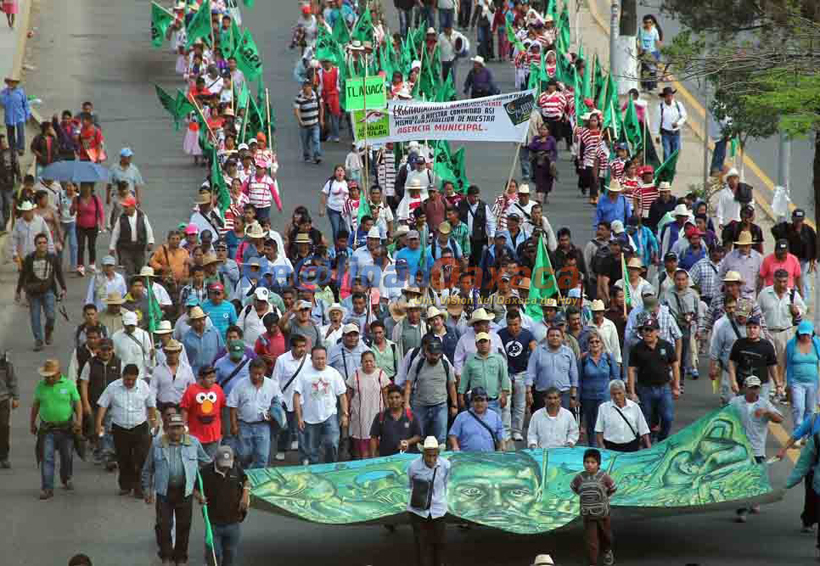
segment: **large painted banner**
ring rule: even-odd
[[[728,407],[709,414],[673,436],[649,449],[633,453],[602,452],[602,468],[612,476],[619,489],[610,501],[613,508],[639,515],[654,516],[731,509],[749,502],[768,502],[783,497],[772,489],[765,464],[757,464],[735,408]],[[519,534],[537,534],[561,528],[579,519],[579,501],[569,486],[573,477],[583,469],[583,447],[486,453],[446,452],[440,456],[449,459],[452,465],[448,494],[448,512],[455,520],[471,522]],[[402,454],[390,457],[323,465],[268,468],[248,471],[252,484],[252,507],[274,513],[323,524],[392,523],[403,522],[409,494],[406,467],[420,455]]]
[[[421,140],[487,141],[496,142],[522,142],[526,135],[531,112],[535,106],[535,90],[530,90],[481,98],[439,103],[434,102],[391,100],[384,111],[353,112],[356,140],[364,140],[366,125],[368,143],[379,143]]]

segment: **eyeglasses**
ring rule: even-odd
[[[601,341],[597,339],[590,339],[589,342],[590,344],[597,343],[601,343]]]

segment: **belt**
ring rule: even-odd
[[[267,422],[265,421],[260,421],[250,422],[242,420],[241,420],[238,422],[248,425],[267,424]]]
[[[780,328],[770,328],[769,331],[773,333],[777,333],[782,332],[789,330],[795,326],[788,326],[790,327]]]

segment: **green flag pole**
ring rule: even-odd
[[[218,564],[218,563],[215,551],[212,526],[209,519],[207,502],[202,505],[202,513],[205,526],[205,542],[206,546],[209,546],[212,552],[213,564]],[[205,496],[202,478],[198,470],[197,473],[197,480],[200,494],[204,498]]]

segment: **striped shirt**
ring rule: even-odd
[[[269,176],[265,174],[262,178],[255,177],[249,178],[242,190],[248,195],[250,204],[257,208],[263,208],[270,207],[272,202],[272,194],[274,190],[274,180]]]
[[[392,151],[385,149],[382,153],[378,168],[378,182],[383,191],[384,196],[395,196],[395,178],[396,174],[395,163],[395,155]]]
[[[576,128],[576,134],[583,148],[583,163],[584,167],[592,167],[594,164],[594,160],[597,154],[602,134],[600,130],[593,131],[585,127]]]
[[[551,93],[546,92],[542,93],[538,101],[538,105],[541,109],[542,118],[557,120],[561,119],[564,114],[567,104],[566,99],[562,93],[558,91]]]
[[[622,159],[617,157],[611,160],[609,164],[609,168],[611,169],[612,179],[615,180],[621,181],[622,179],[625,168],[625,161]]]
[[[305,97],[303,93],[301,93],[294,99],[294,108],[298,110],[300,115],[303,127],[308,127],[316,125],[319,123],[319,97],[313,92],[309,97]]]
[[[642,211],[642,216],[648,216],[651,205],[659,196],[659,190],[652,184],[646,185],[642,183],[641,184],[636,192],[640,210]]]
[[[225,215],[225,221],[223,229],[219,231],[222,236],[229,231],[233,231],[235,224],[235,218],[243,215],[244,209],[244,205],[249,203],[249,197],[244,193],[240,192],[238,196],[231,195],[231,203]]]
[[[632,198],[633,195],[637,190],[640,182],[636,179],[632,179],[621,177],[621,184],[623,188],[622,194],[628,198]]]
[[[596,157],[599,162],[599,173],[598,171],[599,178],[603,179],[607,176],[609,169],[609,161],[610,151],[608,147],[605,143],[599,143],[598,149],[596,153]]]
[[[515,66],[529,71],[531,64],[540,65],[540,53],[534,53],[527,51],[529,52],[522,52],[517,55],[515,61]]]

